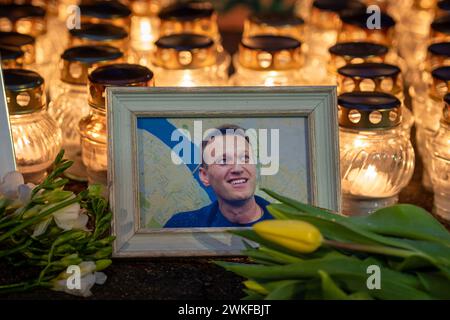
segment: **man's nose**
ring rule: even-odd
[[[234,173],[242,173],[243,171],[242,163],[241,163],[238,161],[237,161],[232,164],[231,172]]]

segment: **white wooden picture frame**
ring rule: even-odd
[[[116,237],[113,247],[113,257],[208,256],[220,256],[239,255],[244,246],[241,238],[230,234],[228,228],[154,229],[142,228],[140,223],[139,172],[137,137],[137,123],[139,118],[184,117],[192,118],[223,117],[273,117],[288,116],[304,118],[307,125],[307,155],[309,163],[309,202],[314,205],[336,211],[340,210],[339,156],[336,87],[332,86],[314,87],[215,87],[193,88],[147,88],[125,87],[107,89],[108,146],[108,186],[113,218],[112,232]]]
[[[16,170],[15,161],[14,150],[10,127],[9,120],[9,115],[8,111],[5,91],[2,71],[0,66],[0,143],[1,147],[0,158],[0,182],[5,173]]]

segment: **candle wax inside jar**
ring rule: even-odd
[[[344,192],[355,196],[359,196],[379,198],[388,197],[393,195],[387,192],[387,191],[391,189],[391,185],[389,181],[388,182],[389,177],[386,173],[378,172],[373,165],[369,165],[366,169],[352,169],[347,176],[343,179],[342,184],[342,188]]]

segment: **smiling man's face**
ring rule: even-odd
[[[217,136],[207,144],[204,150],[204,158],[207,164],[206,166],[200,168],[200,179],[205,186],[211,186],[217,197],[229,202],[247,200],[253,197],[256,189],[256,166],[251,146],[243,136],[237,135],[224,135]]]

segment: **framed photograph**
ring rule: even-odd
[[[5,91],[2,71],[0,66],[0,140],[2,149],[0,153],[0,183],[5,173],[16,170],[13,143],[10,128],[8,111]]]
[[[114,257],[195,256],[239,255],[244,246],[241,238],[231,235],[228,231],[237,228],[249,228],[256,222],[272,218],[266,207],[273,200],[260,189],[265,188],[310,204],[338,211],[340,206],[338,131],[335,87],[276,87],[272,88],[254,87],[207,87],[201,88],[107,88],[108,131],[108,157],[109,161],[108,180],[110,200],[113,212]]]

